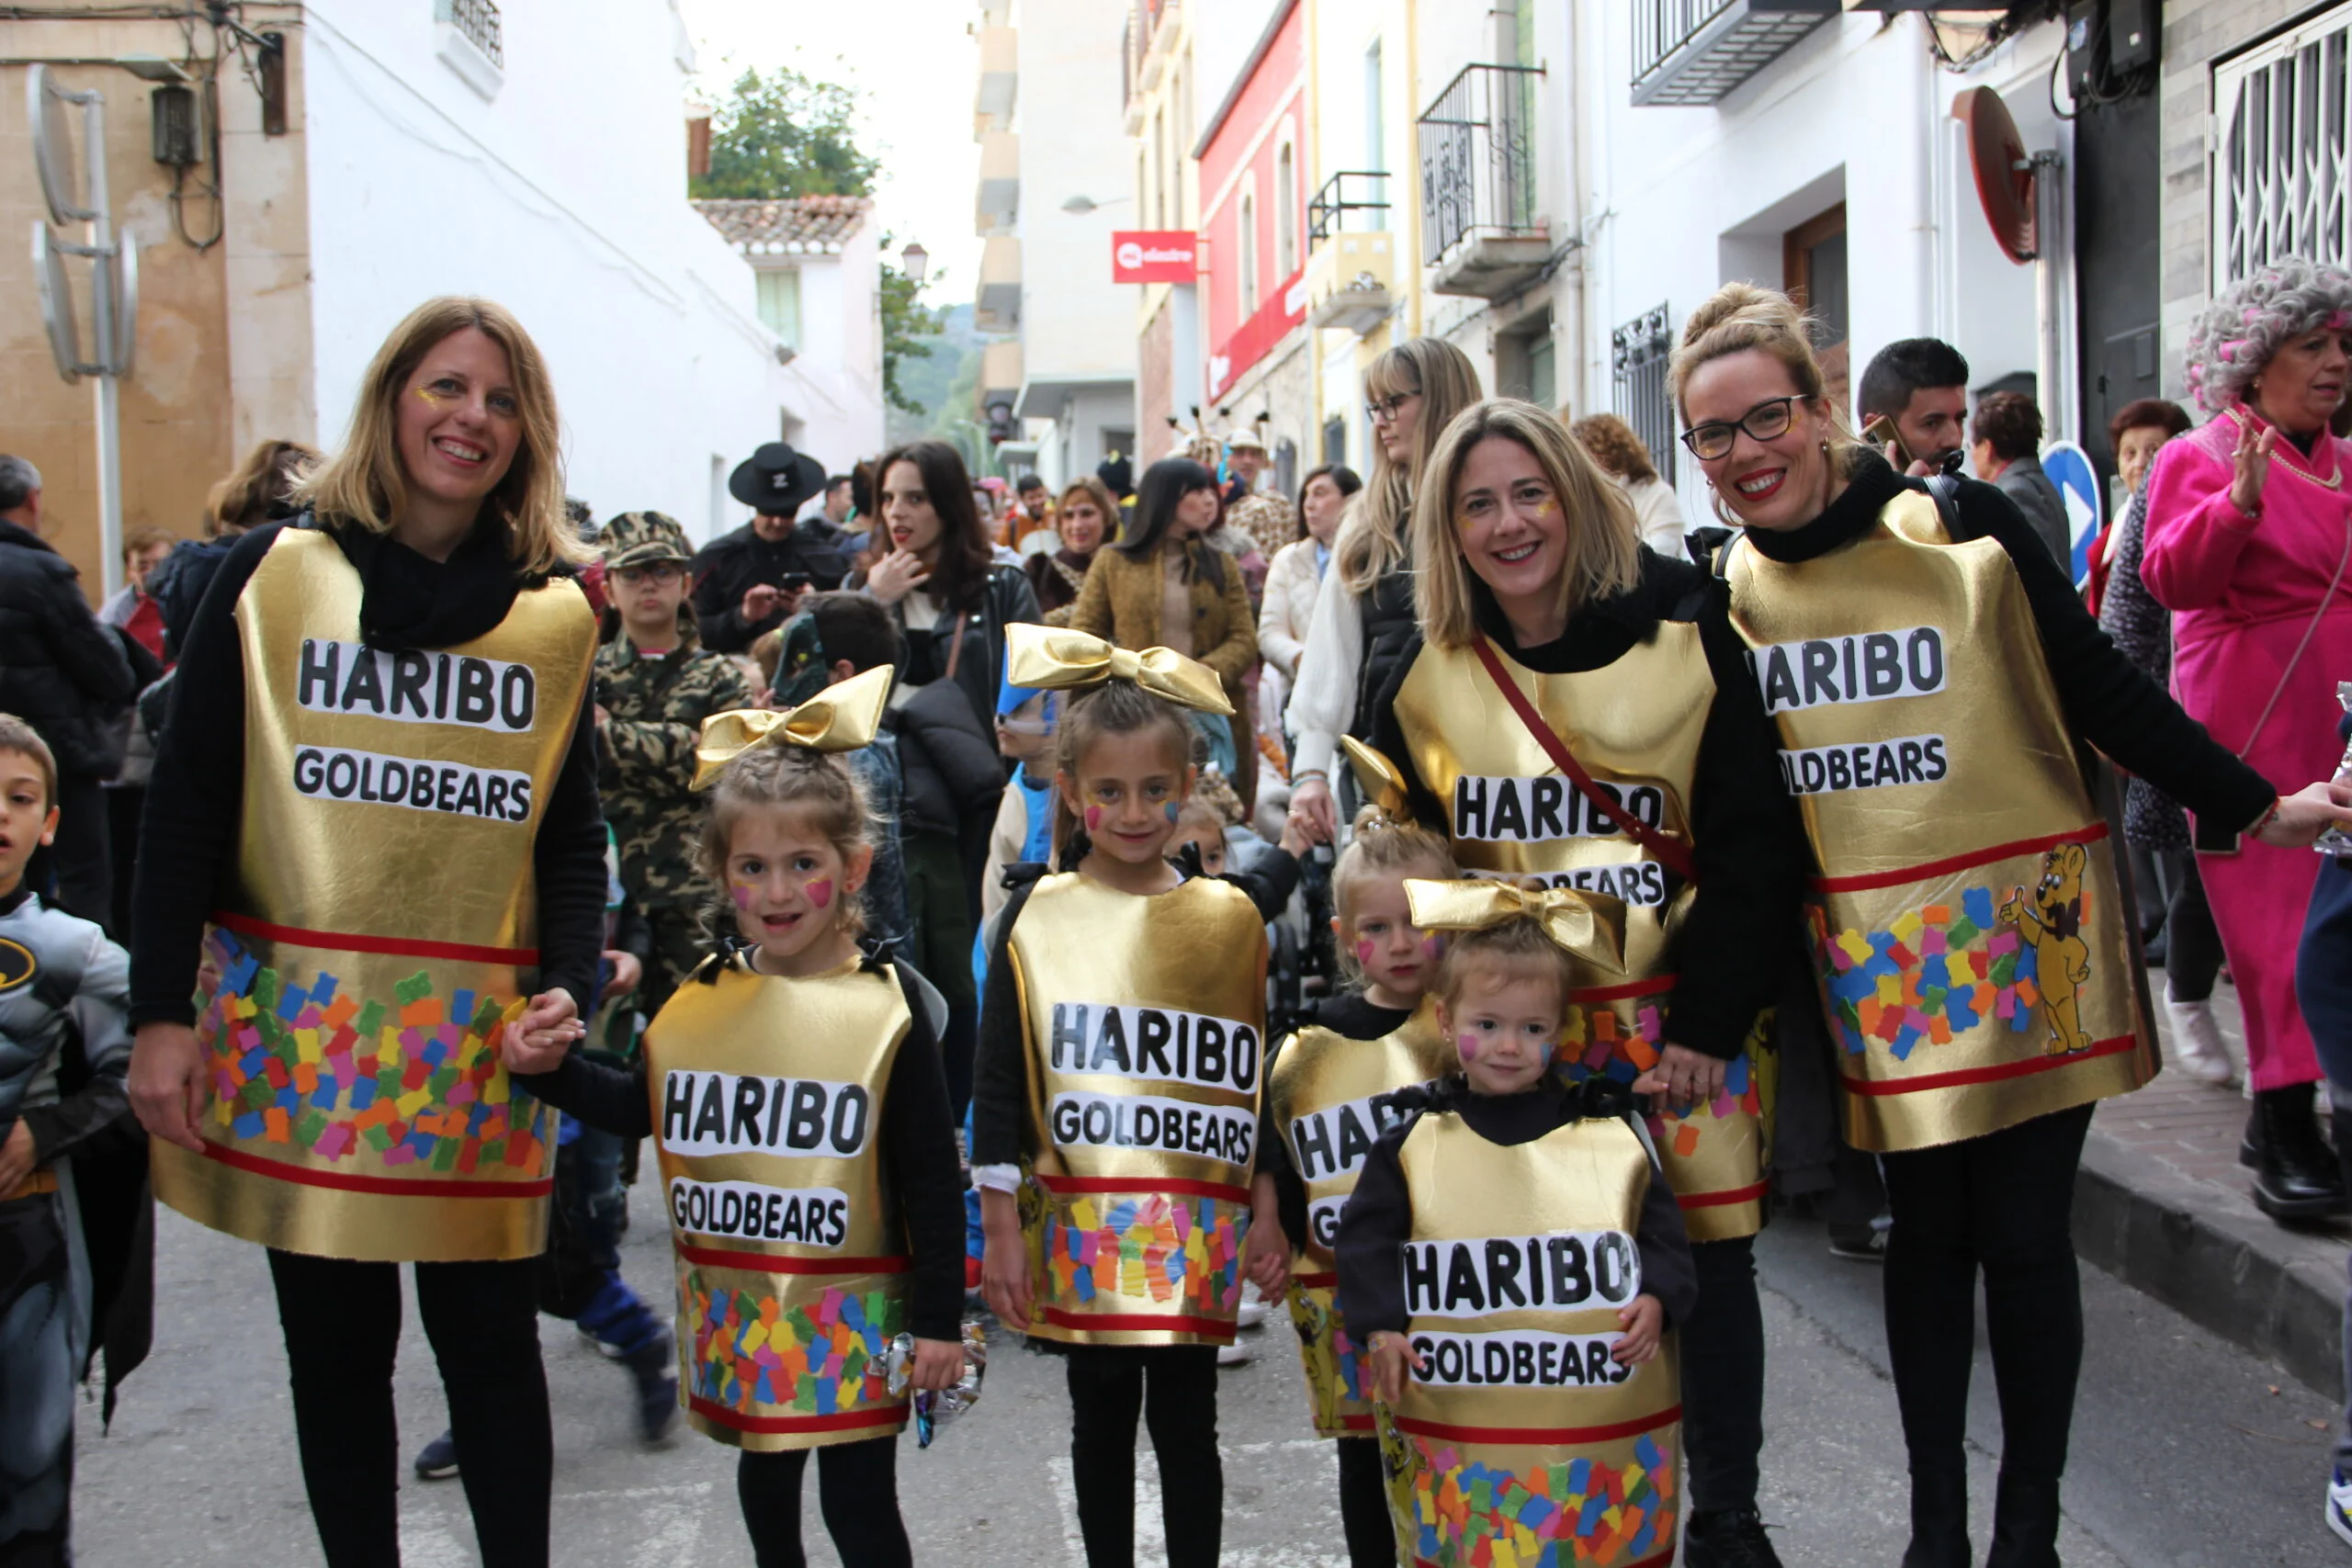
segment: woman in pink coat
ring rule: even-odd
[[[2213,420],[2163,449],[2150,485],[2142,578],[2155,598],[2175,612],[2173,682],[2182,706],[2281,790],[2334,774],[2338,758],[2336,683],[2352,676],[2352,445],[2329,432],[2352,373],[2352,273],[2290,257],[2233,286],[2200,318],[2188,344],[2188,379]],[[2199,864],[2244,1009],[2254,1111],[2249,1134],[2257,1154],[2255,1200],[2275,1218],[2308,1218],[2344,1211],[2346,1196],[2337,1160],[2318,1136],[2312,1088],[2322,1075],[2292,989],[2296,948],[2318,863],[2312,852],[2255,843],[2247,823],[2198,821]]]

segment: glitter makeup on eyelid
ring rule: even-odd
[[[414,389],[414,395],[431,406],[436,408],[452,400],[443,394],[437,393],[428,387],[420,387]]]
[[[812,905],[820,910],[829,907],[833,898],[834,887],[833,880],[829,877],[807,883],[805,891]]]

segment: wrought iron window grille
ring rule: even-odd
[[[2286,36],[2216,70],[2213,250],[2213,287],[2220,288],[2287,254],[2343,265],[2352,255],[2352,6],[2340,6]]]
[[[1662,302],[1612,331],[1612,410],[1633,429],[1649,450],[1653,465],[1669,486],[1675,482],[1675,414],[1668,386],[1668,367],[1674,340],[1668,303]]]
[[[448,22],[494,65],[503,70],[503,28],[500,9],[494,0],[437,0],[436,19]]]
[[[1423,261],[1433,265],[1458,243],[1479,231],[1518,238],[1544,232],[1535,209],[1534,124],[1534,80],[1544,74],[1543,67],[1473,63],[1450,82],[1418,122],[1422,177]]]
[[[1334,174],[1310,200],[1307,209],[1307,230],[1310,247],[1346,229],[1349,213],[1389,211],[1391,204],[1386,198],[1387,173],[1379,171],[1342,171]]]

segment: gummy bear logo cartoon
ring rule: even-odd
[[[2068,843],[2056,846],[2044,855],[2044,874],[2030,896],[2019,886],[2001,907],[2000,919],[2018,925],[2023,941],[2036,950],[2041,1006],[2052,1031],[2048,1054],[2064,1055],[2089,1050],[2093,1041],[2079,1025],[2078,989],[2090,977],[2089,949],[2081,933],[2084,904],[2083,878],[2087,853],[2081,844]]]

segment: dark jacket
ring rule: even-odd
[[[943,681],[912,690],[888,716],[886,726],[896,736],[903,782],[899,823],[904,833],[929,831],[958,836],[970,820],[992,821],[1006,781],[1006,773],[990,734],[980,727],[958,686]]]
[[[956,660],[955,682],[964,691],[982,731],[991,731],[1003,669],[1006,625],[1043,620],[1035,592],[1021,567],[991,565],[981,598],[965,612],[962,653]],[[900,684],[926,684],[944,674],[949,660],[948,642],[959,613],[955,607],[942,609],[939,623],[928,633],[911,631],[906,624],[904,599],[890,606],[891,615],[908,649],[908,660],[901,671]]]
[[[117,720],[140,690],[121,634],[99,622],[80,590],[76,569],[37,536],[17,524],[0,520],[0,710],[28,721],[51,748],[62,774],[106,779],[114,775],[122,761],[122,739]]]
[[[1992,483],[2016,504],[2061,568],[2072,577],[2072,530],[2063,498],[2054,483],[2044,473],[2036,457],[2030,456],[2012,460]]]
[[[722,653],[744,652],[763,633],[783,624],[781,610],[755,622],[745,622],[739,614],[744,595],[755,585],[781,586],[788,575],[805,575],[816,590],[839,589],[851,566],[842,530],[820,518],[801,522],[781,541],[762,538],[751,523],[709,543],[695,559],[693,602],[705,648]]]
[[[176,660],[207,588],[241,536],[232,534],[211,538],[186,541],[176,546],[151,576],[147,591],[155,599],[164,620],[166,656]]]

